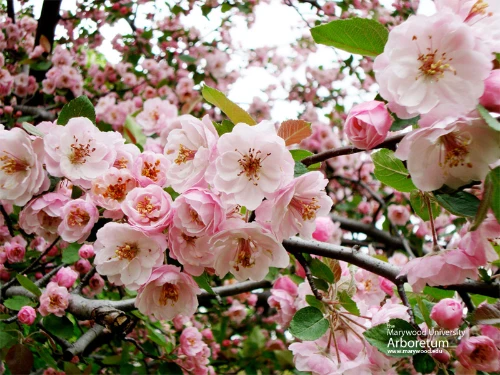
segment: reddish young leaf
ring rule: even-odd
[[[39,44],[44,50],[46,53],[50,53],[51,51],[51,45],[47,37],[43,35],[41,35],[40,39]]]
[[[299,143],[304,139],[308,137],[312,134],[311,124],[305,121],[301,120],[287,120],[282,123],[279,128],[277,134],[284,139],[287,146]]]

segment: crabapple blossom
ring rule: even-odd
[[[90,193],[91,197],[95,204],[108,210],[119,210],[128,193],[137,186],[137,182],[133,175],[126,169],[117,169],[111,166],[104,174],[93,180]]]
[[[407,307],[399,303],[395,303],[389,299],[382,305],[382,307],[372,315],[371,322],[372,326],[387,323],[392,319],[402,319],[408,322],[410,318],[409,316]]]
[[[229,195],[230,199],[235,203],[244,206],[250,210],[255,210],[260,204],[263,198],[269,196],[292,181],[294,170],[294,162],[292,156],[286,148],[284,140],[276,134],[274,123],[264,121],[252,127],[244,123],[236,124],[232,131],[221,136],[217,144],[218,157],[215,161],[215,175],[213,179],[213,186],[219,191]]]
[[[418,115],[422,116],[419,124],[427,126],[445,117],[465,115],[475,108],[484,90],[484,81],[488,76],[492,68],[491,59],[484,50],[484,46],[472,31],[459,17],[447,12],[441,12],[431,16],[418,15],[410,17],[407,21],[395,27],[391,31],[383,53],[375,58],[374,69],[376,79],[380,86],[380,95],[389,102],[388,107],[401,118],[411,118]],[[469,67],[474,66],[473,72]]]
[[[172,202],[171,196],[167,193],[158,185],[152,184],[142,188],[136,188],[130,191],[121,205],[121,209],[128,218],[129,223],[136,228],[146,233],[160,233],[169,225]]]
[[[408,208],[408,207],[400,205],[390,205],[388,208],[388,217],[389,219],[393,224],[401,226],[406,225],[410,217],[410,212]]]
[[[30,306],[23,306],[19,311],[17,315],[18,319],[20,323],[28,325],[32,325],[34,322],[36,318],[36,312],[34,308]]]
[[[109,280],[117,285],[123,285],[132,290],[136,290],[147,281],[151,274],[154,267],[159,267],[163,262],[164,252],[166,245],[163,239],[157,236],[147,235],[128,224],[111,222],[106,224],[97,233],[97,238],[94,244],[94,248],[96,255],[94,261],[98,273],[107,276]]]
[[[141,187],[145,187],[151,184],[155,184],[161,187],[167,186],[167,173],[169,166],[169,160],[162,155],[149,151],[145,151],[136,158],[131,170],[133,175],[137,180]]]
[[[450,298],[446,298],[441,300],[436,304],[432,308],[430,315],[431,319],[432,319],[441,327],[451,330],[455,329],[459,327],[462,321],[463,311],[463,305],[458,301],[454,299]]]
[[[187,274],[181,272],[180,268],[170,265],[164,265],[155,269],[147,281],[139,288],[135,304],[139,311],[144,314],[158,320],[171,320],[177,315],[181,314],[189,316],[194,314],[198,306],[197,296],[201,291],[195,281]]]
[[[77,278],[80,275],[69,267],[62,267],[57,273],[54,280],[60,286],[62,286],[68,288],[72,287]]]
[[[461,119],[453,122],[445,121],[428,128],[423,128],[410,133],[401,141],[395,154],[399,159],[407,161],[408,170],[415,185],[422,191],[431,191],[439,189],[444,185],[454,188],[462,186],[471,181],[484,179],[490,169],[488,165],[500,159],[500,138],[495,130],[487,125],[483,119]]]
[[[99,220],[99,213],[97,208],[93,202],[89,199],[75,199],[68,202],[62,207],[60,216],[62,220],[58,227],[57,231],[58,233],[64,241],[81,243],[88,237],[94,225]]]
[[[53,314],[60,317],[64,316],[66,310],[69,304],[70,295],[66,287],[60,286],[55,282],[50,282],[45,289],[40,297],[40,306],[38,309],[42,316],[46,316],[50,314]]]
[[[0,125],[0,199],[19,206],[23,206],[36,194],[38,194],[48,189],[49,183],[48,177],[43,168],[43,148],[42,144],[36,142],[32,142],[27,133],[20,129],[16,128],[9,130],[4,130],[2,125]]]
[[[4,251],[6,255],[6,257],[9,263],[18,263],[23,261],[26,251],[26,243],[23,244],[13,241],[4,244]]]
[[[270,228],[280,241],[292,236],[298,234],[306,238],[311,238],[315,228],[315,221],[316,217],[326,216],[330,212],[332,204],[332,199],[328,196],[324,190],[328,182],[324,177],[322,173],[317,171],[304,174],[297,178],[293,179],[290,183],[274,193],[269,195],[267,200],[262,203],[256,210],[256,220],[263,225]]]
[[[192,327],[186,327],[182,332],[180,336],[180,350],[186,355],[190,356],[194,356],[200,352],[201,352],[203,348],[206,344],[202,341],[202,334],[196,328]]]
[[[456,349],[456,354],[461,364],[467,369],[473,369],[489,373],[499,371],[500,367],[500,353],[492,339],[486,336],[474,336],[476,337],[463,338]]]
[[[147,99],[144,103],[143,111],[137,115],[136,120],[141,127],[145,135],[149,136],[155,133],[160,134],[164,129],[168,128],[169,124],[177,117],[177,108],[167,101],[157,98]]]
[[[92,267],[91,263],[86,259],[79,259],[74,265],[74,269],[82,275],[87,273],[88,272],[89,272]]]
[[[358,269],[355,274],[354,278],[356,282],[357,291],[353,298],[356,301],[363,301],[369,306],[375,305],[379,305],[381,301],[385,298],[386,294],[380,287],[380,282],[378,276],[370,272],[363,269]]]
[[[495,69],[497,70],[492,70],[489,76],[485,81],[485,89],[483,94],[480,100],[480,104],[490,111],[493,112],[500,113],[500,69]]]
[[[118,169],[122,169],[126,168],[131,170],[134,163],[137,158],[140,154],[140,149],[136,145],[132,144],[120,144],[115,147],[116,153],[116,157],[113,166]]]
[[[229,309],[223,313],[225,317],[226,316],[227,316],[233,321],[237,324],[241,324],[241,322],[245,319],[247,315],[247,311],[245,307],[242,303],[237,300],[233,300]]]
[[[289,262],[289,258],[285,249],[272,234],[256,223],[245,223],[237,219],[226,221],[226,226],[219,232],[211,238],[209,243],[216,255],[214,267],[219,277],[224,277],[229,271],[233,274],[237,280],[242,281],[249,279],[256,281],[263,280],[269,271],[269,267],[276,267],[283,268],[288,266]]]
[[[277,323],[284,327],[288,326],[294,315],[297,310],[295,306],[295,296],[283,289],[276,288],[276,283],[271,291],[271,295],[268,299],[269,306],[277,310],[276,319]]]
[[[350,111],[348,115],[344,126],[344,130],[351,143],[358,148],[370,150],[384,141],[391,127],[393,120],[384,103],[379,101],[370,101],[354,106]]]
[[[192,187],[199,186],[206,187],[205,177],[205,173],[214,156],[218,136],[217,132],[208,115],[201,120],[197,119],[190,115],[183,115],[178,118],[176,122],[180,125],[180,128],[174,129],[168,134],[164,152],[167,158],[170,162],[170,166],[167,172],[167,180],[174,190],[181,193]]]

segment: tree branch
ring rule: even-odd
[[[308,282],[314,295],[317,299],[321,301],[323,297],[321,293],[317,288],[314,282],[311,271],[309,265],[303,255],[299,252],[294,254],[294,255],[297,260],[302,266],[304,269],[306,276]]]
[[[14,237],[14,231],[11,219],[10,218],[10,217],[3,206],[4,205],[0,205],[0,211],[4,218],[5,223],[8,228],[9,233],[11,237]]]
[[[14,106],[15,111],[20,111],[24,113],[25,114],[33,116],[37,118],[39,118],[44,121],[54,121],[56,118],[55,114],[52,113],[42,108],[32,106],[24,105],[18,105]]]
[[[100,325],[96,324],[88,330],[73,344],[68,347],[64,352],[63,356],[65,360],[69,361],[75,356],[79,355],[84,352],[87,347],[95,340],[105,333],[105,328]]]
[[[7,0],[7,15],[10,19],[11,18],[12,21],[15,25],[16,20],[15,19],[15,14],[14,1],[12,0]]]
[[[300,161],[307,166],[333,158],[339,156],[345,155],[349,155],[361,152],[371,151],[357,148],[353,146],[346,146],[335,149],[328,150],[314,155],[308,156]],[[402,134],[399,134],[388,138],[383,142],[374,148],[375,149],[385,148],[393,150],[397,147],[396,146],[402,139],[407,134],[406,133]]]

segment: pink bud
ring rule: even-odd
[[[78,273],[73,270],[69,267],[64,267],[59,270],[56,275],[56,280],[59,285],[68,288],[72,287],[74,283],[78,277]]]
[[[17,316],[20,322],[27,325],[32,325],[34,322],[36,318],[36,312],[34,308],[30,306],[25,306],[23,307],[22,307]]]
[[[93,246],[88,244],[85,244],[84,246],[83,244],[79,250],[79,256],[84,259],[88,259],[92,258],[95,254]]]
[[[286,276],[283,276],[276,280],[276,281],[273,286],[273,289],[279,289],[283,290],[287,292],[293,296],[297,296],[297,286],[290,278]]]
[[[447,364],[449,361],[451,357],[449,352],[443,349],[436,349],[441,351],[439,352],[433,353],[431,354],[433,358],[442,363]]]
[[[75,270],[81,274],[85,274],[86,273],[91,269],[91,265],[89,261],[86,259],[81,259],[77,261],[74,266]]]
[[[485,90],[482,97],[480,99],[480,104],[490,111],[493,112],[500,113],[500,70],[493,70],[485,81]]]
[[[458,328],[462,320],[463,312],[463,308],[462,304],[458,300],[447,298],[440,301],[432,308],[430,316],[438,325],[444,328],[451,330]]]

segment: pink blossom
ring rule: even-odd
[[[384,141],[392,124],[393,120],[384,103],[379,101],[370,101],[354,106],[350,111],[348,115],[344,126],[344,130],[351,143],[357,148],[370,150]]]
[[[410,212],[408,208],[408,207],[400,205],[390,205],[388,208],[388,217],[391,222],[396,225],[402,226],[406,225],[410,217]]]
[[[453,330],[459,327],[462,321],[463,311],[463,305],[458,301],[454,299],[450,298],[445,298],[440,301],[434,305],[431,311],[430,316],[439,326],[445,328],[449,330]]]
[[[407,21],[395,27],[391,31],[383,53],[375,58],[374,69],[376,79],[380,86],[380,95],[389,102],[389,108],[401,118],[409,118],[420,115],[422,125],[430,125],[438,119],[448,116],[458,116],[466,114],[475,108],[484,89],[484,82],[492,67],[490,56],[483,50],[483,45],[471,31],[470,27],[463,23],[459,17],[447,12],[440,12],[430,17],[422,15],[410,16]],[[472,75],[470,66],[475,67]],[[458,91],[461,95],[454,95]]]
[[[112,167],[104,173],[104,174],[93,180],[90,193],[95,204],[109,210],[119,210],[128,193],[137,186],[137,181],[127,169],[117,169]]]
[[[36,312],[34,308],[30,306],[23,306],[19,311],[17,315],[18,319],[20,323],[28,325],[32,325],[34,322],[36,318]]]
[[[447,185],[453,188],[457,188],[474,180],[483,180],[489,171],[489,165],[500,158],[500,138],[495,130],[490,127],[481,119],[463,119],[452,123],[444,122],[409,133],[400,143],[395,155],[402,160],[407,160],[407,165],[413,182],[421,191],[432,191]]]
[[[70,295],[67,288],[60,286],[55,282],[50,282],[45,289],[40,297],[40,306],[38,310],[42,316],[46,316],[52,313],[53,314],[60,317],[64,316],[66,310],[69,304]]]
[[[214,156],[218,135],[209,117],[205,116],[201,121],[190,115],[184,115],[178,118],[176,122],[181,127],[172,130],[168,135],[164,152],[167,158],[171,162],[167,175],[169,183],[175,191],[181,193],[192,187],[199,186],[206,186],[204,179],[205,173],[210,163]]]
[[[141,230],[146,233],[160,233],[169,225],[172,200],[169,194],[164,191],[159,185],[151,184],[144,188],[136,188],[129,192],[121,205],[121,209],[128,218],[129,223],[136,228]]]
[[[26,243],[22,244],[13,241],[4,244],[4,250],[6,254],[7,260],[11,263],[18,263],[23,261],[26,251]]]
[[[275,281],[273,285],[273,289],[279,290],[283,290],[290,294],[291,296],[296,297],[298,292],[297,285],[287,276],[281,276]]]
[[[499,371],[500,367],[500,354],[493,340],[486,336],[478,336],[476,337],[464,338],[457,347],[455,352],[461,364],[468,369],[473,369],[489,373]]]
[[[271,295],[268,299],[269,306],[277,310],[276,319],[277,323],[284,327],[287,327],[292,319],[296,311],[295,302],[295,297],[287,291],[282,289],[277,289],[273,287],[271,291]]]
[[[155,133],[160,134],[162,130],[168,127],[169,123],[173,121],[177,116],[177,108],[167,101],[156,98],[145,100],[143,111],[137,115],[136,119],[137,123],[141,126],[145,135],[149,136]]]
[[[370,272],[360,268],[356,272],[354,278],[356,283],[357,291],[353,298],[355,302],[363,301],[369,306],[375,305],[379,305],[380,303],[386,296],[385,292],[380,288],[380,282],[378,276]]]
[[[208,243],[211,237],[210,235],[195,236],[186,232],[181,228],[174,225],[169,228],[168,236],[169,246],[172,258],[177,260],[183,265],[185,270],[190,274],[196,276],[201,275],[206,267],[213,268],[216,257],[216,254]]]
[[[372,317],[371,322],[372,326],[376,326],[380,324],[388,323],[392,319],[402,319],[408,321],[410,318],[408,312],[408,308],[400,303],[395,303],[388,299],[384,304]]]
[[[135,161],[132,168],[132,173],[139,183],[141,187],[145,187],[151,184],[155,184],[161,187],[167,186],[167,173],[170,163],[168,159],[161,154],[158,154],[151,151],[145,151],[138,156]]]
[[[62,267],[57,273],[54,281],[58,283],[59,286],[62,286],[67,288],[71,288],[76,280],[78,278],[79,274],[69,267]]]
[[[241,322],[245,319],[247,315],[247,311],[245,307],[241,302],[237,300],[233,300],[231,304],[231,307],[223,313],[224,316],[228,316],[231,320],[231,321],[236,323],[237,324],[241,324]]]
[[[97,208],[90,199],[74,199],[65,204],[61,211],[61,216],[62,220],[58,227],[57,231],[64,241],[81,243],[88,237],[94,225],[99,220],[99,213]]]
[[[264,121],[254,126],[241,123],[236,125],[230,133],[226,133],[221,136],[217,144],[217,148],[219,155],[215,162],[215,175],[213,181],[214,186],[218,191],[228,194],[236,204],[244,206],[250,210],[256,209],[260,204],[263,198],[271,195],[278,189],[287,185],[293,178],[294,162],[290,152],[286,149],[284,140],[276,134],[274,123]]]
[[[92,258],[95,254],[93,246],[89,244],[85,244],[81,246],[79,250],[79,256],[84,259],[88,259]]]
[[[279,240],[288,238],[298,233],[303,237],[307,238],[311,238],[315,228],[315,220],[317,216],[325,216],[330,212],[332,204],[332,199],[328,196],[324,190],[328,182],[324,177],[322,173],[316,171],[307,173],[295,179],[290,183],[275,193],[268,196],[268,199],[259,206],[256,211],[256,220],[260,223],[271,228]]]
[[[136,145],[132,144],[122,144],[115,147],[116,153],[116,158],[113,164],[114,167],[118,169],[122,169],[126,168],[131,170],[134,163],[137,158],[140,154],[140,149]]]
[[[186,327],[182,332],[179,339],[180,343],[180,349],[182,353],[188,356],[195,356],[203,350],[204,346],[206,346],[202,339],[202,335],[196,328],[192,327]]]
[[[154,267],[159,267],[163,262],[164,252],[166,245],[161,237],[149,236],[127,224],[121,224],[112,222],[107,224],[97,232],[97,238],[94,244],[94,248],[96,255],[94,261],[97,271],[99,274],[108,276],[108,280],[118,285],[123,285],[132,290],[136,290],[147,281],[151,274]]]
[[[66,177],[71,180],[76,180],[91,181],[105,172],[113,165],[116,157],[115,145],[123,144],[123,138],[118,133],[112,132],[101,132],[89,119],[82,117],[71,118],[65,126],[57,126],[52,128],[44,138],[44,147],[46,155],[46,167],[48,171],[52,176],[61,177]]]
[[[340,228],[340,223],[334,223],[329,216],[325,216],[315,218],[315,230],[312,234],[313,239],[318,241],[330,243],[340,245],[342,238],[342,231]]]
[[[489,76],[485,81],[485,90],[480,100],[480,104],[490,111],[493,112],[500,113],[500,70],[492,70]]]
[[[237,280],[242,281],[249,279],[256,281],[263,280],[269,271],[269,267],[286,268],[289,263],[289,258],[287,253],[283,246],[278,242],[274,236],[255,222],[248,223],[235,219],[227,222],[228,225],[211,239],[209,245],[216,254],[216,258],[214,267],[218,276],[222,278],[229,272],[233,274]]]
[[[79,259],[74,265],[74,269],[82,275],[85,274],[90,271],[91,267],[92,267],[90,263],[87,259]]]
[[[138,290],[135,305],[141,313],[158,320],[172,320],[176,315],[181,314],[191,316],[195,313],[198,306],[198,301],[196,295],[201,292],[198,286],[191,276],[181,272],[180,268],[170,265],[164,265],[155,269],[145,284]]]
[[[23,206],[35,195],[49,188],[49,183],[47,175],[43,168],[43,151],[41,143],[36,142],[32,142],[27,133],[18,128],[5,131],[0,124],[0,199],[19,206]]]
[[[482,325],[481,328],[481,334],[490,338],[494,341],[497,348],[500,347],[500,329],[494,326],[486,325]]]

